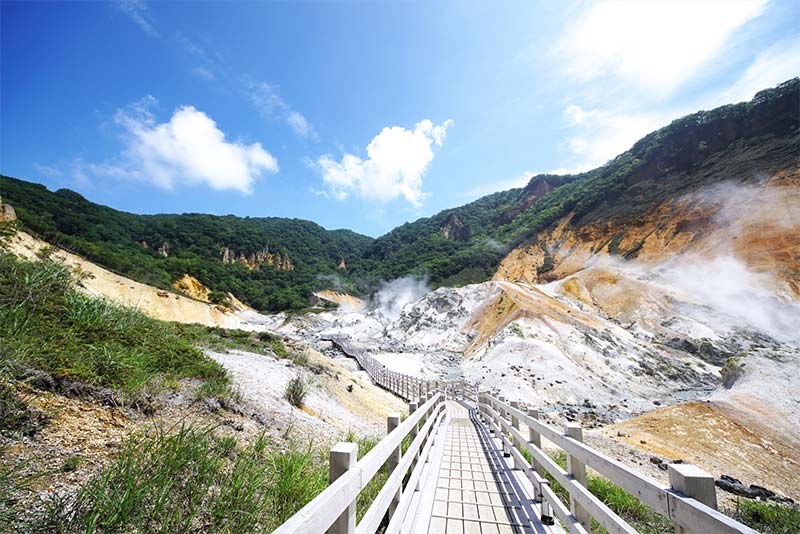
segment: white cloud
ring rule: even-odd
[[[467,191],[462,194],[463,198],[475,199],[497,192],[526,186],[532,177],[538,173],[528,171],[524,171],[515,175],[511,178],[482,184]]]
[[[212,71],[204,66],[198,66],[194,68],[193,67],[192,71],[194,75],[203,80],[208,81],[213,80],[215,77]]]
[[[294,132],[299,137],[303,139],[317,140],[318,136],[313,126],[301,113],[294,110],[286,103],[280,95],[278,89],[275,85],[265,82],[249,82],[248,87],[250,101],[262,115],[269,118],[277,116],[281,118]]]
[[[50,165],[35,163],[34,161],[33,165],[34,169],[40,174],[48,178],[61,177],[63,174],[62,170],[54,166]]]
[[[287,123],[297,135],[303,138],[307,138],[311,135],[315,133],[312,127],[304,116],[298,112],[293,111],[288,114],[286,119]]]
[[[355,155],[346,153],[339,162],[326,155],[321,156],[317,163],[322,172],[323,181],[330,195],[341,200],[354,193],[366,199],[381,202],[385,202],[401,196],[414,206],[419,206],[426,195],[422,191],[422,179],[434,156],[432,144],[442,146],[448,129],[454,121],[448,120],[436,126],[430,120],[426,119],[415,125],[414,130],[408,130],[399,126],[387,127],[374,137],[366,148],[367,156],[365,160]]]
[[[120,0],[115,3],[118,8],[130,18],[143,31],[149,35],[156,37],[159,34],[155,27],[146,2],[143,0]]]
[[[598,109],[586,110],[574,103],[565,108],[563,115],[567,123],[576,130],[565,142],[563,146],[571,153],[572,163],[569,169],[559,169],[556,171],[582,172],[603,164],[628,149],[642,137],[667,123],[670,116],[665,113],[631,113],[614,112]]]
[[[800,75],[800,38],[790,41],[780,42],[759,53],[740,78],[732,86],[715,97],[709,107],[749,100],[759,91],[774,86],[789,79]]]
[[[607,78],[641,88],[656,96],[667,96],[689,79],[718,54],[734,31],[764,11],[768,0],[698,0],[679,2],[664,0],[643,1],[609,1],[593,4],[568,25],[552,51],[560,66],[569,77],[581,83]]]
[[[123,128],[127,145],[123,154],[122,163],[108,164],[93,164],[88,166],[94,175],[124,177],[149,181],[162,188],[172,188],[178,185],[192,185],[205,184],[216,190],[237,190],[247,194],[251,193],[255,179],[264,172],[278,172],[277,160],[258,143],[248,145],[238,142],[227,141],[225,134],[209,116],[191,106],[182,106],[176,110],[168,122],[158,124],[150,109],[156,102],[152,96],[115,113],[114,121]]]

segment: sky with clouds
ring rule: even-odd
[[[640,137],[687,113],[750,99],[757,91],[800,75],[800,4],[791,0],[548,2],[489,3],[468,1],[375,3],[154,2],[125,0],[117,2],[5,2],[0,3],[0,172],[56,188],[68,187],[99,203],[135,213],[188,212],[305,218],[329,228],[350,228],[375,237],[400,224],[467,202],[485,194],[525,184],[532,174],[577,172],[598,166],[630,147]]]

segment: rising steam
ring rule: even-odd
[[[380,288],[373,297],[370,308],[375,312],[392,321],[396,320],[400,315],[404,307],[408,304],[417,301],[431,290],[427,282],[421,279],[409,276],[382,283]]]

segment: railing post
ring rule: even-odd
[[[505,436],[507,435],[502,425],[498,421],[498,425],[504,458],[510,456],[510,452],[506,443]],[[505,421],[507,418],[507,413],[505,409],[505,404],[506,400],[505,397],[499,397],[501,404],[498,408],[498,412],[502,420]]]
[[[409,434],[411,443],[417,438],[419,429],[425,424],[428,416],[427,413],[423,415],[418,424],[413,426]],[[415,454],[409,472],[413,472],[419,460],[419,452],[422,447],[422,445]],[[411,402],[409,405],[409,418],[417,410],[419,406],[417,402]],[[417,485],[415,489],[419,489],[421,476],[417,481]],[[422,444],[424,447],[424,438]]]
[[[513,428],[519,431],[519,420],[517,416],[512,414],[511,417],[511,424]],[[520,444],[516,438],[512,436],[511,440],[517,450],[521,450]],[[512,401],[511,404],[512,408],[519,409],[519,401]],[[513,464],[515,469],[519,469],[520,466],[515,456],[514,459]]]
[[[397,448],[391,453],[387,460],[388,474],[390,476],[399,464],[401,457],[401,444],[398,444]],[[400,425],[400,414],[390,414],[387,418],[387,434],[390,433]],[[401,486],[392,500],[389,506],[388,513],[389,518],[391,518],[399,504],[403,487]]]
[[[542,524],[546,525],[551,526],[555,524],[551,507],[551,503],[549,501],[545,496],[545,493],[543,489],[545,486],[549,487],[549,481],[544,479],[540,481],[538,490],[541,497],[541,520]]]
[[[584,464],[568,453],[566,454],[567,463],[567,473],[573,477],[577,482],[585,487],[587,486],[586,468]],[[572,513],[585,529],[591,531],[591,523],[589,513],[577,500],[570,496],[570,508]],[[582,429],[579,423],[575,422],[568,422],[564,424],[564,435],[579,442],[583,442]]]
[[[533,428],[534,427],[529,426],[529,443],[535,447],[541,450],[541,437],[538,431]],[[539,475],[543,477],[545,473],[542,465],[534,458],[532,458],[532,463]],[[527,414],[533,419],[539,419],[539,413],[538,409],[529,408]]]
[[[669,464],[668,469],[670,484],[672,490],[679,492],[704,504],[714,509],[717,509],[717,502],[715,485],[713,476],[696,466],[689,464]],[[688,534],[693,531],[684,528],[676,523],[675,528],[675,534]]]
[[[330,483],[332,483],[345,473],[356,465],[358,446],[356,443],[339,442],[330,450]],[[356,502],[354,499],[346,510],[339,516],[327,531],[328,534],[354,534],[356,525]]]

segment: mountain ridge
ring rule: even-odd
[[[410,275],[427,278],[434,287],[479,282],[495,277],[504,259],[526,247],[540,247],[532,262],[545,273],[553,270],[546,233],[567,226],[577,234],[599,221],[616,221],[621,225],[632,225],[668,200],[725,179],[746,183],[757,182],[757,176],[796,167],[800,146],[800,79],[796,78],[758,93],[753,100],[687,115],[642,138],[630,149],[597,169],[574,175],[534,175],[525,187],[496,192],[469,203],[402,225],[375,239],[346,229],[328,230],[312,221],[285,218],[221,216],[191,213],[183,214],[136,215],[89,202],[79,194],[62,188],[52,193],[43,186],[8,177],[0,177],[0,192],[15,209],[22,225],[43,238],[137,280],[166,288],[188,273],[215,291],[231,292],[260,311],[305,308],[313,291],[331,288],[364,295],[376,289],[383,280]],[[277,265],[292,265],[292,271],[252,262],[223,263],[226,249],[248,259],[267,249],[281,258]],[[620,239],[614,234],[595,237],[606,241],[606,251],[622,256],[636,254],[636,244],[619,250]]]

